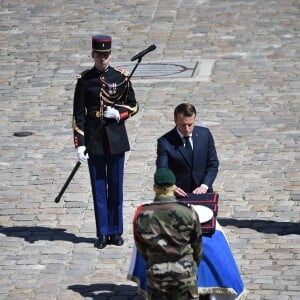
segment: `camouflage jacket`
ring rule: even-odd
[[[137,249],[149,264],[177,261],[185,257],[189,260],[194,260],[198,265],[202,256],[202,236],[201,226],[196,212],[191,207],[179,202],[174,198],[155,198],[153,203],[141,205],[137,210],[133,221],[135,242]]]

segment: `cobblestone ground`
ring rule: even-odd
[[[300,198],[299,147],[300,134],[299,75],[299,1],[286,0],[252,1],[217,0],[91,1],[25,1],[0,1],[0,63],[1,122],[0,145],[1,190],[0,215],[0,299],[139,299],[135,284],[126,279],[133,242],[131,222],[137,204],[153,200],[152,180],[155,167],[156,139],[173,126],[172,115],[174,107],[181,102],[193,102],[198,110],[197,123],[210,128],[215,138],[221,166],[214,188],[220,193],[219,219],[227,236],[249,294],[247,299],[295,300],[300,298],[299,202]],[[140,112],[127,123],[132,149],[126,157],[124,220],[125,230],[123,247],[108,247],[100,251],[93,248],[95,233],[94,216],[87,167],[83,164],[59,204],[53,202],[76,162],[71,127],[72,102],[76,74],[91,66],[91,34],[105,33],[113,36],[113,62],[128,62],[132,56],[152,44],[158,48],[142,60],[147,62],[188,61],[206,59],[215,61],[207,80],[159,80],[139,80],[138,76],[132,79],[140,105]],[[27,137],[14,136],[15,132],[33,132]]]

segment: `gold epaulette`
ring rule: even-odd
[[[116,67],[115,70],[119,72],[125,76],[128,77],[129,76],[129,72],[128,72],[125,70],[119,67]]]
[[[84,71],[76,76],[76,78],[77,80],[82,78],[89,70],[90,72],[90,69],[88,69]]]

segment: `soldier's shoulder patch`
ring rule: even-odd
[[[80,79],[84,77],[90,70],[91,69],[88,69],[84,71],[77,75],[76,79]]]
[[[119,67],[116,67],[115,70],[119,72],[123,75],[127,77],[129,76],[129,72],[128,72],[125,70]]]

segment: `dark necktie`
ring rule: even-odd
[[[185,141],[185,149],[190,159],[192,159],[193,155],[193,150],[190,142],[190,138],[188,137],[184,137]]]

